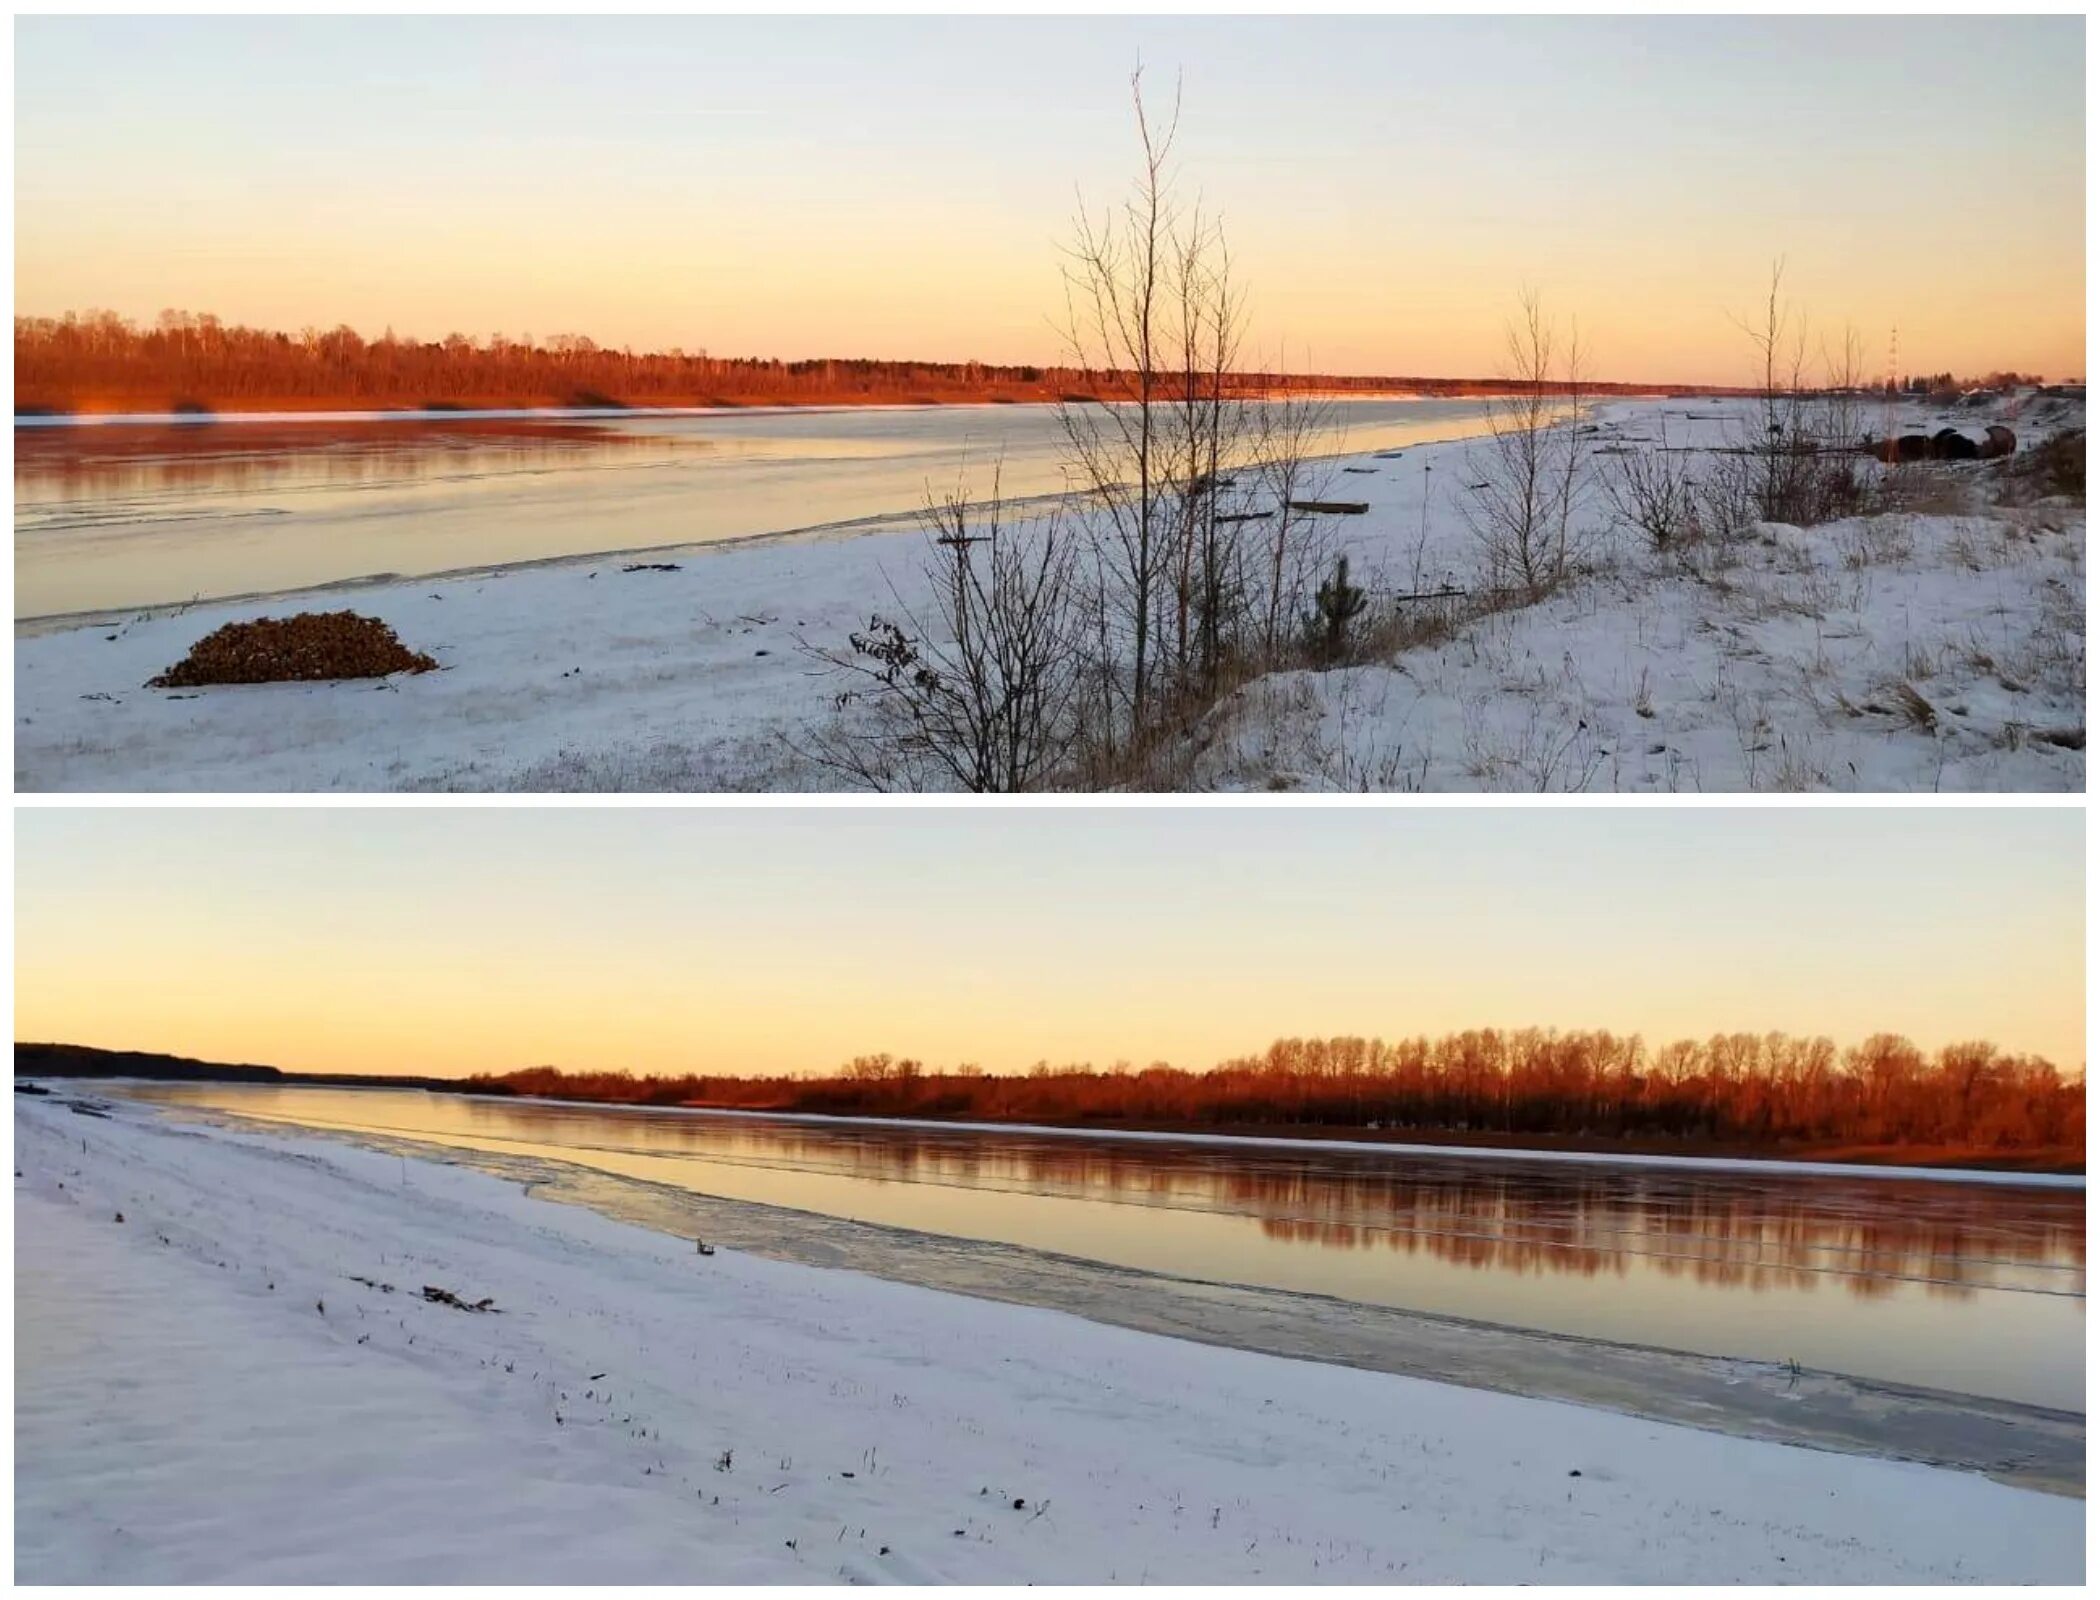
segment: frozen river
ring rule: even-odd
[[[1058,493],[1066,487],[1066,447],[1056,409],[1039,405],[574,414],[389,414],[129,422],[63,418],[16,425],[16,619],[129,609],[297,589],[391,574],[412,575],[810,531],[916,515],[928,499],[964,484],[982,498],[997,480],[1008,499]],[[1483,426],[1479,400],[1336,400],[1328,453],[1373,451],[1472,435]]]
[[[1555,1333],[1813,1368],[1871,1380],[2084,1412],[2084,1188],[1634,1165],[1578,1164],[1458,1153],[1430,1155],[842,1123],[573,1106],[380,1090],[158,1084],[129,1091],[183,1108],[305,1126],[362,1139],[403,1140],[560,1172],[567,1196],[683,1232],[676,1195],[702,1195],[1214,1283],[1244,1285]]]

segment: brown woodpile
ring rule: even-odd
[[[325,613],[302,612],[291,617],[225,624],[198,642],[181,663],[149,681],[148,687],[167,688],[384,677],[397,672],[420,673],[437,668],[435,659],[405,647],[391,627],[380,620],[345,610]]]

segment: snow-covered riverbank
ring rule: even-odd
[[[1781,788],[2059,790],[2083,787],[2084,511],[2053,504],[2016,511],[1904,512],[1801,529],[1772,526],[1743,541],[1728,569],[1698,577],[1641,550],[1625,530],[1599,548],[1601,571],[1539,605],[1483,617],[1438,644],[1347,670],[1271,674],[1223,706],[1175,769],[1189,788],[1614,789],[1647,792]],[[838,781],[801,755],[843,686],[800,647],[839,648],[870,614],[922,593],[923,534],[894,522],[811,536],[564,562],[17,629],[17,784],[37,790],[795,789]],[[1366,515],[1333,518],[1333,536],[1375,596],[1477,583],[1481,554],[1463,516],[1476,446],[1459,440],[1338,462],[1332,493],[1368,504]],[[289,684],[173,692],[142,687],[222,622],[346,605],[383,619],[445,670],[377,683]],[[1739,404],[1679,400],[1611,403],[1599,411],[1598,451],[1626,440],[1712,446],[1742,437]],[[2082,424],[2082,403],[2008,414],[2028,446],[2054,427]],[[1888,421],[1901,430],[1958,421],[1975,432],[1998,412],[1944,416],[1909,406]]]
[[[1737,1439],[1568,1405],[1189,1343],[1070,1317],[720,1251],[539,1199],[489,1175],[339,1145],[178,1125],[123,1103],[92,1117],[49,1100],[16,1103],[17,1577],[22,1580],[1173,1581],[2079,1581],[2083,1571],[2083,1502],[2009,1488],[1978,1476]],[[483,1313],[424,1298],[425,1286],[494,1305]]]

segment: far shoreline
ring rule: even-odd
[[[1208,1144],[1242,1148],[1287,1149],[1307,1146],[1366,1154],[1415,1155],[1752,1172],[1784,1172],[1790,1176],[1847,1176],[2083,1188],[2085,1165],[2038,1152],[2021,1165],[2015,1156],[1990,1165],[1965,1152],[1936,1163],[1922,1159],[1941,1152],[1900,1147],[1840,1147],[1752,1153],[1743,1147],[1718,1144],[1692,1149],[1656,1141],[1554,1138],[1548,1135],[1471,1134],[1430,1129],[1394,1129],[1390,1138],[1364,1137],[1375,1130],[1331,1126],[1219,1125],[1119,1123],[1058,1123],[893,1117],[685,1104],[663,1105],[460,1090],[462,1097],[602,1110],[654,1112],[819,1124]]]
[[[1430,1129],[1373,1130],[1349,1127],[1108,1123],[1055,1123],[868,1116],[685,1104],[658,1104],[526,1095],[468,1086],[468,1082],[405,1076],[305,1075],[265,1067],[196,1071],[65,1071],[23,1062],[18,1045],[16,1083],[224,1085],[228,1087],[419,1091],[471,1099],[616,1112],[669,1114],[887,1128],[1190,1143],[1254,1149],[1325,1149],[1357,1154],[1485,1159],[1813,1176],[2084,1188],[2085,1164],[2066,1153],[2036,1152],[1991,1160],[1978,1153],[1899,1147],[1824,1147],[1759,1152],[1739,1145],[1463,1133]]]
[[[13,420],[17,428],[117,425],[201,427],[287,421],[410,421],[599,420],[622,417],[734,415],[740,413],[945,409],[975,407],[1054,407],[1067,404],[1114,404],[1122,397],[990,386],[977,390],[941,393],[697,394],[623,401],[616,397],[564,398],[543,394],[478,395],[460,399],[413,401],[344,394],[212,398],[141,394],[18,401]],[[1281,399],[1328,401],[1491,399],[1513,393],[1517,386],[1499,379],[1423,379],[1255,389],[1227,394],[1233,400]],[[1738,397],[1756,392],[1740,386],[1597,381],[1583,386],[1585,397],[1603,399]]]

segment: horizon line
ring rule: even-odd
[[[207,1067],[269,1071],[288,1076],[422,1080],[462,1083],[543,1071],[569,1077],[622,1077],[638,1082],[674,1082],[702,1079],[742,1082],[817,1081],[843,1076],[858,1060],[881,1060],[918,1069],[925,1077],[1027,1078],[1043,1067],[1055,1074],[1135,1076],[1158,1069],[1194,1077],[1256,1061],[1269,1049],[1281,1044],[1355,1042],[1380,1045],[1435,1044],[1474,1035],[1520,1036],[1530,1034],[1552,1039],[1602,1036],[1617,1043],[1635,1045],[1648,1060],[1675,1045],[1703,1046],[1715,1040],[1770,1040],[1831,1045],[1843,1072],[1842,1056],[1882,1038],[1915,1048],[1927,1060],[1967,1046],[1984,1046],[2004,1060],[2040,1063],[2066,1085],[2085,1081],[2086,1063],[2068,1066],[2041,1052],[2009,1049],[1986,1037],[1951,1038],[1937,1045],[1925,1045],[1898,1029],[1880,1029],[1846,1041],[1822,1032],[1798,1033],[1781,1028],[1720,1030],[1700,1035],[1649,1036],[1640,1031],[1534,1024],[1503,1026],[1490,1024],[1435,1033],[1353,1034],[1275,1034],[1265,1046],[1201,1066],[1186,1066],[1162,1060],[1139,1063],[1126,1058],[1103,1066],[1090,1061],[1050,1062],[1046,1056],[1023,1067],[1001,1070],[965,1060],[940,1067],[907,1052],[869,1051],[828,1068],[805,1068],[776,1072],[686,1070],[674,1072],[638,1071],[630,1067],[573,1067],[544,1061],[456,1074],[414,1068],[380,1069],[282,1067],[270,1062],[214,1060],[170,1050],[86,1043],[73,1039],[16,1039],[14,1049],[76,1051],[155,1058]]]

